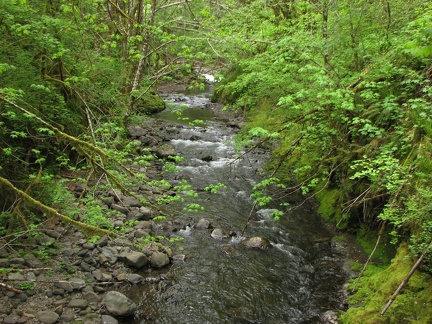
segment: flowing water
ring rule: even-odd
[[[175,262],[166,272],[166,279],[157,283],[133,287],[131,293],[139,297],[140,323],[327,323],[323,316],[326,311],[338,309],[343,301],[342,286],[348,277],[344,269],[344,257],[333,248],[330,234],[317,216],[313,205],[298,197],[290,196],[283,198],[296,208],[283,215],[280,221],[275,222],[269,217],[271,206],[253,211],[252,218],[243,236],[262,236],[271,241],[272,248],[265,250],[252,250],[242,247],[240,234],[250,214],[253,202],[250,196],[252,186],[264,178],[260,171],[269,155],[263,150],[250,153],[241,159],[234,159],[240,154],[233,148],[232,140],[235,133],[225,122],[216,118],[205,106],[209,101],[209,93],[191,94],[177,93],[164,96],[168,101],[187,106],[182,116],[206,121],[204,126],[200,127],[187,125],[177,126],[179,132],[170,142],[185,159],[179,166],[179,172],[171,177],[186,178],[197,191],[201,191],[198,202],[206,209],[198,214],[186,214],[180,210],[173,215],[189,225],[174,234],[186,238],[182,243],[185,262]],[[234,232],[238,235],[220,239],[211,238],[210,231],[193,228],[200,218],[206,218],[216,227],[223,229],[227,233]],[[206,186],[220,182],[228,187],[213,194],[203,191]],[[165,111],[158,118],[174,121],[176,115]]]

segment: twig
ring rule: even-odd
[[[257,203],[254,203],[253,207],[251,209],[247,220],[241,232],[240,233],[241,236],[243,236],[244,232],[245,232],[248,225],[249,224],[254,210],[257,205]]]
[[[8,290],[12,291],[16,293],[23,293],[23,291],[10,286],[3,283],[0,283],[0,287],[3,287],[7,289]]]
[[[352,292],[354,292],[360,280],[372,258],[379,244],[381,239],[384,232],[385,226],[387,222],[388,221],[384,221],[380,229],[376,243],[373,250],[372,251],[365,263],[360,274],[359,275],[356,281],[352,290]]]

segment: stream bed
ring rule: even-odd
[[[176,182],[187,179],[194,189],[200,193],[199,198],[192,200],[205,208],[197,214],[173,209],[171,217],[189,225],[176,232],[174,236],[185,237],[181,244],[186,260],[173,263],[170,268],[162,270],[166,279],[157,283],[131,287],[129,294],[139,301],[140,316],[137,323],[292,323],[333,323],[331,319],[334,315],[331,311],[340,309],[344,302],[343,286],[348,278],[345,256],[336,248],[333,236],[317,215],[315,205],[299,196],[290,196],[283,198],[293,206],[298,205],[275,222],[271,217],[272,205],[253,210],[251,220],[244,234],[240,235],[251,212],[253,201],[250,197],[252,187],[264,178],[260,171],[269,157],[269,153],[261,149],[247,154],[240,159],[235,159],[240,153],[235,150],[232,143],[235,131],[227,122],[218,118],[207,108],[210,101],[210,93],[162,93],[165,100],[173,103],[171,109],[183,106],[182,122],[168,110],[157,117],[171,122],[178,122],[176,134],[170,141],[184,161],[179,163],[177,172],[168,176],[169,180]],[[263,236],[271,242],[272,247],[265,250],[246,249],[239,242],[245,237]],[[202,217],[209,220],[215,228],[221,228],[228,236],[217,239],[211,236],[211,231],[194,227]],[[213,194],[204,191],[204,187],[222,182],[227,187]],[[193,127],[188,123],[195,119],[202,120],[205,124]]]

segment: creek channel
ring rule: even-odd
[[[279,221],[274,221],[269,215],[273,209],[267,206],[254,211],[244,236],[259,236],[267,238],[273,247],[265,250],[247,249],[240,244],[240,234],[254,205],[250,196],[253,185],[265,178],[260,172],[269,157],[269,153],[262,149],[254,151],[236,160],[240,152],[235,151],[232,141],[236,131],[227,121],[216,117],[208,107],[210,102],[210,92],[202,93],[162,93],[162,97],[176,107],[184,106],[182,118],[197,119],[206,122],[201,126],[191,126],[185,122],[177,124],[177,132],[170,142],[184,159],[178,166],[178,172],[170,176],[172,181],[185,177],[196,191],[201,191],[200,198],[193,200],[205,208],[197,214],[187,214],[181,210],[172,212],[173,218],[180,218],[179,223],[189,224],[174,234],[186,238],[181,243],[185,257],[184,262],[174,262],[169,269],[164,269],[166,279],[156,283],[132,287],[128,294],[139,300],[139,315],[136,323],[299,323],[331,323],[328,318],[329,311],[340,309],[344,299],[343,286],[347,280],[346,257],[335,248],[333,236],[316,214],[316,206],[295,195],[283,198],[293,206],[298,206],[283,215]],[[212,238],[210,230],[198,229],[194,227],[201,218],[209,220],[213,226],[238,235],[219,239]],[[207,185],[222,183],[228,187],[213,194],[203,190]],[[172,123],[179,121],[176,115],[166,111],[156,117]]]

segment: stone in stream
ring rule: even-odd
[[[119,259],[125,263],[127,265],[134,268],[139,269],[143,267],[148,264],[148,260],[147,256],[143,253],[139,252],[124,252],[120,254],[119,255]]]
[[[128,274],[126,277],[127,281],[135,285],[142,283],[144,280],[144,279],[141,275],[137,274]]]
[[[197,229],[211,229],[212,227],[211,222],[208,220],[203,218],[201,219],[200,219],[196,226]]]
[[[137,307],[135,303],[132,302],[128,297],[121,293],[116,291],[109,291],[106,295],[104,299],[104,303],[108,312],[114,316],[128,316],[133,315]]]
[[[169,264],[170,262],[168,255],[167,255],[164,253],[156,251],[151,254],[150,263],[152,267],[159,268],[163,267]]]
[[[251,238],[247,238],[239,243],[243,246],[247,248],[256,249],[263,249],[261,250],[267,249],[272,247],[270,241],[265,238],[261,237],[249,237]]]
[[[158,147],[156,151],[156,155],[160,158],[167,158],[170,156],[176,156],[177,154],[175,147],[173,145],[166,143]]]
[[[223,230],[219,228],[216,228],[212,231],[211,236],[216,239],[220,239],[227,238],[227,236],[223,231]]]
[[[118,320],[108,315],[102,315],[101,321],[103,321],[100,323],[105,324],[118,324]]]

